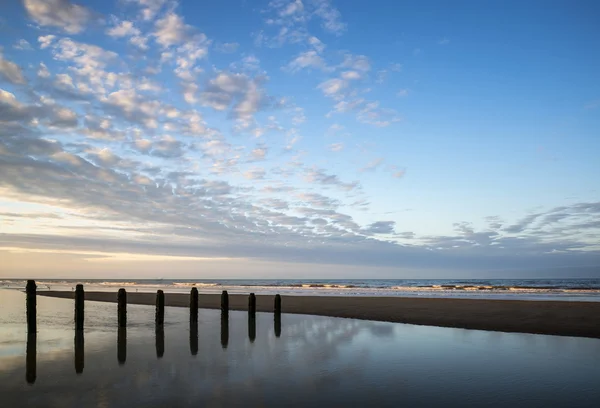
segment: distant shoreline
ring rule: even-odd
[[[313,296],[283,296],[282,313],[304,314],[446,327],[481,330],[581,337],[600,338],[600,302],[536,301],[508,300],[431,298]],[[128,303],[132,304],[155,305],[155,293],[127,292]],[[189,307],[189,295],[180,293],[165,293],[165,306]],[[199,301],[199,308],[220,309],[220,294],[200,294]],[[116,302],[116,289],[115,292],[85,292],[85,298],[89,301]],[[248,295],[229,294],[230,310],[247,310]],[[271,312],[273,308],[273,295],[257,295],[257,312]],[[38,295],[60,298],[74,298],[74,293],[70,291],[39,291]]]

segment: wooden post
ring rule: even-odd
[[[26,381],[30,384],[34,384],[36,380],[37,339],[37,334],[35,330],[31,331],[28,331],[27,335],[26,356]]]
[[[34,280],[28,280],[26,287],[26,307],[27,323],[27,327],[28,333],[35,333],[37,329],[37,313],[36,290],[36,284]]]
[[[252,343],[255,341],[256,335],[256,320],[255,315],[249,313],[248,318],[248,334],[250,342]]]
[[[280,337],[281,333],[281,314],[279,313],[275,313],[274,316],[274,327],[275,335],[278,339]]]
[[[164,293],[162,290],[158,290],[156,296],[155,319],[155,325],[160,326],[164,325],[164,303],[165,305],[164,297]]]
[[[221,311],[225,313],[228,313],[229,309],[229,302],[228,293],[227,291],[223,291],[221,297]]]
[[[190,296],[190,322],[197,322],[198,320],[198,290],[195,286],[191,289]]]
[[[156,326],[155,335],[155,342],[157,358],[162,358],[164,354],[164,327],[162,326]]]
[[[77,374],[83,373],[84,367],[84,330],[76,330],[75,335],[75,370]]]
[[[127,351],[127,331],[126,327],[119,327],[118,329],[117,350],[117,354],[119,365],[124,365],[126,361]]]
[[[127,321],[127,294],[125,288],[119,289],[117,298],[118,302],[118,327],[122,328],[126,327]]]
[[[193,356],[196,356],[198,352],[198,326],[197,322],[190,322],[190,340],[189,338],[190,344],[190,351]]]
[[[248,309],[249,315],[254,316],[256,313],[256,297],[254,293],[250,293],[249,298]]]
[[[277,314],[281,314],[281,296],[278,294],[276,294],[274,300],[274,313]]]
[[[84,329],[84,289],[82,284],[77,284],[75,292],[75,311],[74,315],[75,325],[75,329],[78,331]]]
[[[228,313],[224,311],[222,311],[221,316],[221,344],[223,349],[226,349],[228,345],[229,333],[229,324]]]

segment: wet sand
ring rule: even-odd
[[[379,297],[282,296],[282,313],[305,314],[446,327],[483,330],[600,338],[600,302],[532,301],[500,300]],[[127,292],[127,299],[129,304],[155,305],[155,293],[139,293]],[[165,306],[189,307],[189,295],[184,294],[165,293]],[[199,308],[220,309],[220,294],[199,294]],[[91,301],[116,302],[117,296],[116,292],[85,292],[85,299]],[[273,312],[273,295],[257,295],[257,312]],[[229,294],[230,310],[247,310],[248,296]],[[74,298],[74,292],[49,291],[37,293],[41,295],[62,298]]]

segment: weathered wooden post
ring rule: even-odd
[[[118,302],[118,327],[122,328],[126,327],[127,323],[127,294],[125,288],[119,289],[117,298]]]
[[[198,326],[197,322],[190,322],[190,334],[189,338],[190,344],[190,351],[193,356],[196,356],[198,352]]]
[[[275,313],[274,316],[274,327],[275,335],[278,339],[280,337],[281,333],[281,314],[279,313]]]
[[[255,315],[249,313],[248,318],[248,334],[250,342],[252,343],[255,341],[256,335],[256,320]]]
[[[155,338],[156,354],[159,359],[163,357],[164,353],[164,326],[156,326],[155,334]]]
[[[127,351],[127,331],[126,327],[119,327],[118,329],[117,350],[117,354],[119,365],[123,365],[126,361]]]
[[[198,290],[195,286],[191,289],[190,296],[190,322],[197,322],[198,320]]]
[[[223,349],[226,349],[228,345],[229,333],[229,322],[228,313],[224,311],[222,311],[221,316],[221,344]]]
[[[156,295],[155,318],[155,325],[160,326],[164,325],[164,305],[165,307],[164,293],[162,290],[158,290]]]
[[[35,383],[36,379],[36,370],[37,348],[37,334],[35,330],[31,331],[28,331],[27,335],[26,356],[26,379],[27,383],[31,384]]]
[[[223,291],[221,297],[221,311],[225,313],[228,313],[229,309],[229,302],[228,293],[227,291]]]
[[[77,374],[81,374],[84,369],[84,330],[76,330],[75,335],[75,357],[74,361],[75,363],[75,370]]]
[[[248,309],[249,315],[254,316],[256,313],[256,297],[254,293],[250,293],[249,298]]]
[[[277,314],[281,314],[281,296],[278,294],[276,294],[274,298],[274,313]]]
[[[26,287],[26,307],[27,323],[27,327],[28,333],[35,333],[37,329],[37,313],[36,290],[36,284],[34,280],[28,280]]]
[[[77,284],[75,292],[75,314],[74,312],[75,327],[76,331],[83,330],[84,328],[84,289],[82,284]]]

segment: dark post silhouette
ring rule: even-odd
[[[228,345],[229,333],[229,322],[228,313],[224,311],[221,314],[221,344],[223,349],[226,349]]]
[[[126,361],[127,351],[127,331],[126,327],[119,327],[118,329],[117,350],[117,354],[119,365],[124,365]]]
[[[155,324],[158,326],[162,326],[164,323],[164,308],[165,306],[164,293],[162,290],[158,290],[157,293],[156,297],[155,318]]]
[[[155,336],[156,354],[159,359],[163,357],[164,353],[164,326],[159,326],[157,325],[155,329]]]
[[[191,289],[190,296],[190,322],[197,322],[198,320],[198,301],[199,303],[198,294],[198,290],[195,286]]]
[[[223,291],[221,297],[221,311],[225,313],[228,313],[229,309],[229,302],[228,293],[227,291]]]
[[[278,294],[276,294],[274,300],[274,313],[276,314],[280,314],[281,312],[281,296]]]
[[[254,316],[256,313],[256,297],[254,293],[250,293],[249,298],[248,309],[249,315]]]
[[[77,374],[83,373],[84,367],[84,330],[76,330],[75,333],[75,370]]]
[[[75,292],[75,314],[74,312],[75,327],[76,331],[84,330],[84,289],[82,284],[77,284]]]
[[[248,334],[250,342],[252,343],[255,341],[256,335],[256,320],[255,315],[249,313],[248,318]]]
[[[279,313],[275,313],[274,316],[274,327],[275,335],[278,339],[280,337],[281,333],[281,314]]]
[[[190,347],[190,351],[193,356],[196,356],[198,352],[198,326],[197,322],[190,322],[190,330],[189,337]]]
[[[36,284],[34,280],[28,280],[26,287],[26,307],[27,323],[27,327],[28,333],[35,333],[37,329],[37,313],[36,290]]]
[[[118,302],[118,327],[122,328],[126,327],[127,321],[127,294],[125,288],[119,289],[117,298]]]
[[[31,384],[35,383],[36,379],[36,370],[37,348],[37,334],[35,330],[31,331],[28,331],[27,335],[26,356],[26,379],[27,383]]]

